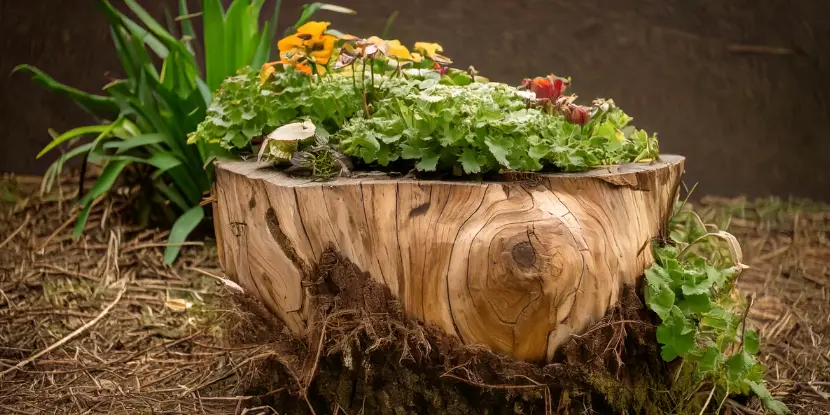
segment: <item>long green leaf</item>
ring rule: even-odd
[[[259,67],[270,60],[271,53],[273,48],[273,42],[278,24],[282,1],[283,0],[277,0],[275,6],[271,19],[265,23],[257,48],[252,61],[251,66],[255,68]]]
[[[191,43],[196,39],[195,31],[191,19],[191,17],[188,11],[187,0],[179,0],[179,11],[180,15],[178,19],[180,22],[182,33],[182,41],[191,53],[195,55],[195,52]]]
[[[103,144],[103,148],[108,149],[116,149],[116,154],[125,152],[137,147],[143,147],[164,142],[164,135],[156,133],[152,133],[150,134],[145,134],[117,141],[110,141]]]
[[[172,228],[167,242],[167,246],[164,253],[164,264],[171,264],[175,261],[181,249],[181,245],[186,239],[189,234],[197,227],[204,217],[204,211],[202,207],[197,205],[186,212],[175,222]]]
[[[113,185],[123,169],[129,164],[129,161],[123,160],[119,160],[107,164],[100,176],[96,181],[92,188],[80,201],[80,205],[86,205],[94,200],[94,199],[108,191]]]
[[[92,205],[92,201],[86,203],[80,213],[74,225],[72,235],[73,239],[78,239],[82,234],[87,222]]]
[[[42,71],[35,67],[28,65],[19,65],[14,68],[13,72],[21,72],[30,76],[33,81],[50,90],[71,99],[84,110],[101,119],[114,119],[120,111],[114,98],[91,94],[85,92],[58,82]]]
[[[139,3],[134,0],[123,0],[126,4],[144,24],[149,30],[151,32],[167,45],[178,45],[183,48],[176,38],[172,35],[148,13],[145,9],[141,7]]]
[[[225,57],[224,52],[225,45],[224,38],[224,12],[220,0],[203,0],[203,34],[205,49],[205,68],[207,84],[211,91],[217,91],[224,78]]]
[[[185,200],[181,194],[176,188],[168,186],[164,181],[160,179],[156,179],[153,183],[156,188],[160,191],[172,202],[183,211],[187,211],[190,206]]]
[[[157,172],[163,172],[165,171],[181,165],[181,161],[168,153],[158,152],[153,155],[149,158],[144,158],[126,155],[112,155],[96,154],[100,159],[113,162],[119,161],[141,163],[151,165],[157,168]]]
[[[87,135],[103,133],[108,130],[108,125],[96,125],[94,126],[87,126],[75,128],[64,133],[55,138],[48,144],[37,154],[36,158],[39,158],[61,144],[71,139]]]
[[[162,59],[166,58],[169,53],[167,46],[149,32],[133,21],[125,18],[123,20],[124,25],[137,37],[149,46],[157,56]]]
[[[248,1],[236,0],[228,8],[224,23],[224,37],[225,67],[223,77],[231,76],[241,67],[250,63],[245,55],[249,47],[247,43],[250,41],[245,34],[247,11],[245,3]]]
[[[381,35],[381,39],[386,39],[393,24],[399,13],[396,9],[389,17],[386,22],[385,26]]]
[[[300,17],[293,28],[288,28],[286,32],[290,34],[309,20],[313,14],[319,10],[326,10],[346,14],[356,14],[357,12],[351,9],[345,7],[319,2],[316,2],[304,5],[303,10]]]

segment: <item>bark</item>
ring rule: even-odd
[[[465,344],[481,344],[502,353],[525,360],[551,360],[559,346],[603,317],[607,309],[617,302],[624,284],[637,284],[647,266],[653,261],[649,242],[662,231],[670,215],[685,160],[678,156],[663,156],[660,162],[614,166],[582,173],[524,175],[520,181],[489,182],[433,181],[393,178],[343,178],[323,183],[294,177],[252,162],[229,162],[217,164],[215,223],[220,260],[226,273],[255,295],[296,334],[305,333],[310,302],[302,283],[324,251],[331,245],[375,280],[388,286],[408,314],[461,338]]]

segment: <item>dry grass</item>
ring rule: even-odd
[[[77,182],[67,181],[53,195],[37,196],[37,178],[17,177],[0,181],[0,269],[0,413],[233,413],[254,405],[251,397],[236,395],[246,384],[236,379],[267,346],[232,347],[223,330],[241,319],[221,296],[217,279],[210,277],[219,273],[214,247],[204,244],[185,247],[177,264],[171,267],[161,264],[166,232],[131,228],[120,222],[133,197],[126,188],[119,195],[98,203],[91,213],[85,237],[75,242],[70,236],[76,212],[68,201],[76,194]],[[266,410],[248,409],[248,413],[271,413]]]
[[[229,338],[245,321],[223,293],[215,251],[209,242],[185,247],[175,267],[161,265],[166,232],[129,227],[122,216],[137,196],[127,189],[95,205],[84,238],[74,242],[70,236],[76,212],[69,201],[78,183],[68,179],[53,195],[37,196],[38,178],[14,177],[0,180],[0,373],[0,413],[238,413],[257,414],[276,413],[269,408],[259,407],[265,394],[279,394],[283,391],[258,391],[260,396],[246,396],[261,360],[274,355],[268,340],[244,344]],[[772,392],[798,414],[830,414],[830,207],[773,201],[751,203],[741,200],[707,199],[697,207],[703,216],[729,228],[743,243],[745,260],[752,268],[741,275],[740,289],[756,295],[748,318],[763,334],[762,358],[769,368],[768,378]],[[756,413],[756,409],[732,406],[733,413]]]
[[[830,206],[803,201],[786,201],[771,199],[749,202],[744,199],[722,199],[709,197],[703,199],[697,210],[704,217],[725,226],[741,241],[746,263],[752,267],[740,275],[739,288],[744,294],[752,294],[754,298],[748,317],[749,324],[758,328],[762,337],[761,360],[768,366],[767,379],[771,392],[787,404],[795,414],[830,414]]]

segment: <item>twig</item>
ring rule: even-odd
[[[529,389],[546,387],[548,386],[544,384],[532,385],[518,385],[496,384],[494,385],[481,383],[459,377],[451,374],[446,373],[441,375],[442,378],[445,377],[453,379],[475,386],[492,389]]]
[[[754,415],[763,415],[763,414],[759,412],[749,408],[737,402],[732,399],[727,399],[727,402],[732,406],[740,410],[748,413]]]
[[[128,247],[123,249],[121,253],[123,254],[137,250],[141,250],[143,249],[157,247],[180,246],[204,246],[204,242],[183,242],[181,243],[174,243],[170,244],[166,243],[150,243],[137,245]]]
[[[717,389],[717,385],[714,385],[708,397],[700,411],[699,415],[703,415],[706,409],[709,405],[716,389]]]
[[[22,361],[13,367],[6,370],[0,373],[0,378],[27,365],[42,356],[56,349],[79,335],[93,326],[111,311],[120,300],[127,289],[126,283],[125,283],[113,301],[107,305],[105,309],[92,320],[85,324],[68,335],[59,340],[43,350],[28,358]]]
[[[19,233],[27,226],[31,218],[31,214],[29,213],[28,212],[22,224],[9,235],[6,239],[1,242],[0,243],[0,248],[4,247],[7,243],[8,243]]]
[[[307,390],[315,374],[322,350],[327,328],[328,317],[326,317],[323,322],[323,326],[321,332],[315,359],[311,370],[307,376],[308,380],[304,382],[303,395],[307,395]]]
[[[742,325],[740,342],[739,349],[743,347],[746,327],[746,322],[750,308],[752,304],[752,295],[750,294],[746,296],[747,304],[742,317]]]

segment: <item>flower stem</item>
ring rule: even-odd
[[[367,101],[366,87],[365,78],[366,73],[365,68],[365,60],[362,65],[361,71],[362,73],[362,92],[364,108],[365,115],[368,119],[370,116],[369,109]]]

